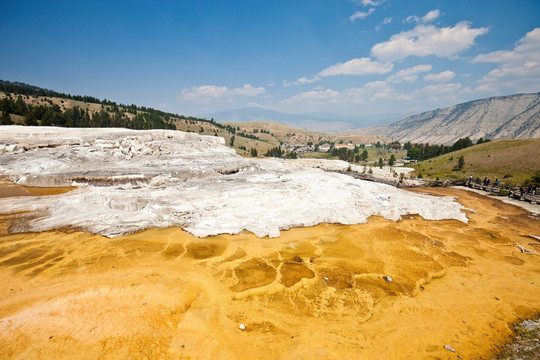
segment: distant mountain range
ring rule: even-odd
[[[455,105],[451,107],[426,112],[405,118],[391,124],[358,129],[353,132],[364,135],[380,136],[398,140],[403,143],[408,141],[420,143],[443,144],[451,144],[460,138],[469,137],[473,140],[481,138],[488,138],[493,140],[502,139],[524,139],[540,137],[540,93],[532,93],[488,98]]]
[[[273,110],[256,107],[249,107],[241,109],[227,110],[204,115],[205,118],[214,118],[216,122],[225,123],[254,122],[275,122],[283,124],[299,129],[328,133],[343,133],[353,129],[375,123],[383,123],[388,121],[388,116],[379,119],[371,117],[368,119],[362,119],[344,116],[339,114],[325,113],[297,114],[289,114],[280,112]]]

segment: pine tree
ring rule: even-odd
[[[459,170],[463,170],[465,163],[464,157],[463,155],[458,158],[458,160],[457,169]]]
[[[0,125],[12,125],[13,123],[9,115],[5,110],[4,112],[3,110],[2,115],[0,118]]]
[[[393,166],[396,160],[395,156],[393,155],[395,154],[391,154],[389,161],[389,165],[392,166]]]
[[[17,98],[17,99],[15,102],[14,109],[14,113],[18,115],[24,116],[28,110],[26,105],[24,101],[23,100],[21,95],[20,94]]]

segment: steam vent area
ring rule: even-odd
[[[299,161],[240,157],[221,138],[177,131],[0,126],[0,359],[493,359],[514,336],[514,324],[527,319],[537,319],[540,309],[540,230],[538,215],[474,192],[448,188],[421,188],[406,190],[308,166]]]

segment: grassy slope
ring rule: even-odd
[[[358,135],[342,134],[337,134],[319,133],[311,131],[294,128],[283,124],[270,122],[247,122],[243,123],[226,123],[235,127],[239,127],[246,130],[246,132],[252,134],[254,129],[263,129],[270,132],[275,141],[296,144],[306,144],[310,141],[315,144],[324,141],[329,141],[337,143],[340,141],[358,143],[375,143],[379,141],[383,142],[383,138],[371,136],[370,137]],[[263,138],[265,138],[265,134],[257,133],[256,136]]]
[[[420,162],[414,165],[417,173],[422,173],[424,177],[446,179],[464,179],[472,175],[474,179],[478,178],[483,179],[486,175],[493,182],[497,178],[504,184],[519,185],[532,176],[534,172],[540,170],[540,139],[529,139],[527,140],[502,140],[489,142]],[[453,171],[458,158],[463,155],[465,160],[465,168],[461,171]]]

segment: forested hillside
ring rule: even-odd
[[[360,135],[327,134],[297,129],[285,125],[265,122],[239,123],[220,123],[213,120],[175,114],[142,106],[121,104],[105,99],[101,100],[91,96],[74,95],[61,93],[18,82],[0,81],[0,125],[62,126],[67,127],[121,127],[140,130],[147,129],[171,129],[223,137],[228,145],[236,149],[238,154],[246,156],[264,155],[281,144],[289,144],[290,149],[281,154],[285,156],[298,147],[312,144],[352,142],[357,143],[374,143],[385,140],[379,137],[364,137]]]
[[[71,127],[120,127],[139,130],[148,129],[172,129],[224,137],[228,145],[235,147],[240,154],[249,155],[263,153],[277,144],[276,139],[262,139],[246,130],[239,127],[218,123],[213,120],[199,118],[170,113],[142,106],[118,104],[114,101],[87,96],[65,94],[22,83],[0,80],[0,125],[54,126]]]

